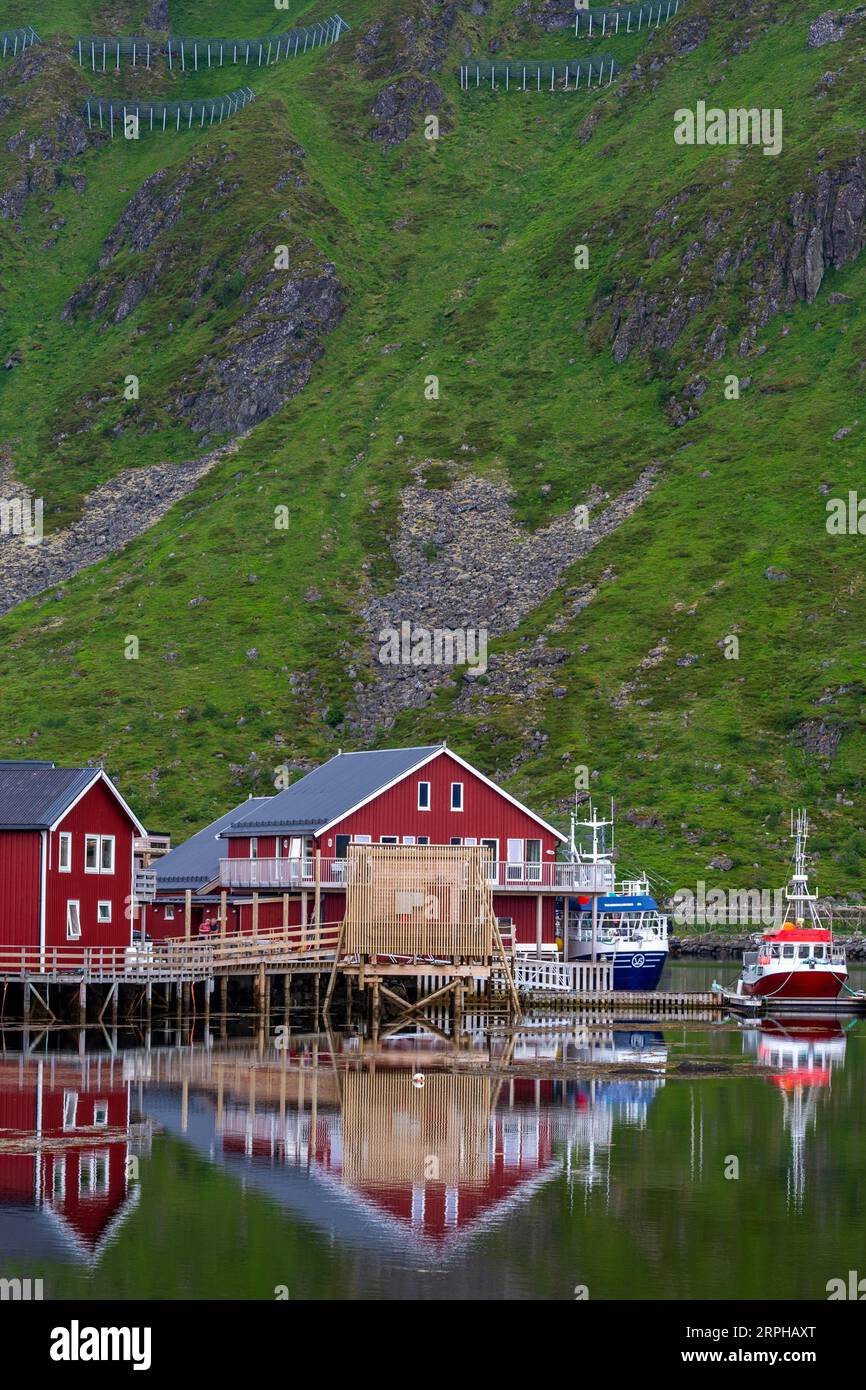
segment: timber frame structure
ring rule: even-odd
[[[345,916],[341,924],[324,1009],[326,1019],[338,977],[343,975],[369,993],[374,1037],[377,1033],[382,998],[400,1009],[400,1023],[419,1016],[435,1002],[441,1009],[449,999],[455,1024],[462,1017],[466,984],[468,979],[490,982],[494,972],[503,979],[511,1011],[521,1013],[511,965],[493,909],[490,850],[486,846],[396,845],[351,844],[347,851]],[[384,982],[410,978],[416,982],[417,998],[412,1004]]]

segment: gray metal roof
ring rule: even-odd
[[[341,753],[268,800],[266,813],[253,809],[222,832],[224,837],[294,833],[314,833],[339,818],[395,780],[421,764],[440,750],[442,744],[409,748]]]
[[[13,829],[48,829],[100,772],[99,767],[59,768],[49,762],[19,761],[0,761],[0,830]]]
[[[215,879],[219,871],[219,861],[221,854],[220,832],[246,812],[254,813],[272,799],[259,797],[245,800],[162,857],[155,861],[152,867],[156,874],[158,891],[164,892],[176,889],[196,888]]]

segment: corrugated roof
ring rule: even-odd
[[[219,871],[219,860],[224,849],[220,841],[220,832],[245,812],[254,813],[272,798],[253,798],[244,801],[159,859],[153,864],[159,892],[189,888],[193,889],[216,878]]]
[[[355,807],[438,752],[442,744],[401,749],[397,748],[339,754],[292,785],[268,800],[266,815],[254,810],[235,821],[223,836],[313,833],[349,812]]]
[[[75,799],[101,773],[97,767],[74,768],[59,768],[48,762],[0,761],[0,829],[48,829]]]

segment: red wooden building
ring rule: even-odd
[[[131,902],[134,869],[133,852],[135,838],[145,830],[104,771],[98,767],[60,768],[51,762],[0,761],[0,945],[47,947],[71,944],[121,946],[130,943],[132,933]]]
[[[196,914],[204,903],[215,920],[224,902],[227,930],[250,930],[255,912],[259,931],[313,921],[317,896],[322,923],[341,921],[344,912],[346,847],[351,843],[488,845],[490,852],[490,871],[496,915],[513,923],[517,944],[554,946],[556,897],[572,892],[571,865],[557,860],[557,848],[567,837],[444,745],[436,745],[339,754],[275,796],[245,803],[202,832],[204,856],[214,865],[210,882],[183,883],[194,890]],[[185,846],[178,847],[156,865],[160,896],[168,899],[173,882],[181,884]],[[155,935],[183,935],[184,920],[164,921],[164,907],[149,908],[148,928]],[[218,860],[212,849],[216,838],[225,848]],[[175,914],[177,895],[168,910]]]

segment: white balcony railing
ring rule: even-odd
[[[614,890],[613,865],[609,863],[579,864],[568,862],[523,862],[499,861],[491,866],[490,884],[496,892],[608,893]],[[312,858],[293,859],[287,858],[230,858],[220,860],[220,885],[227,888],[255,890],[272,889],[310,889],[316,886],[316,860]],[[343,858],[323,857],[319,861],[319,883],[322,889],[342,889],[346,887],[347,861]]]

